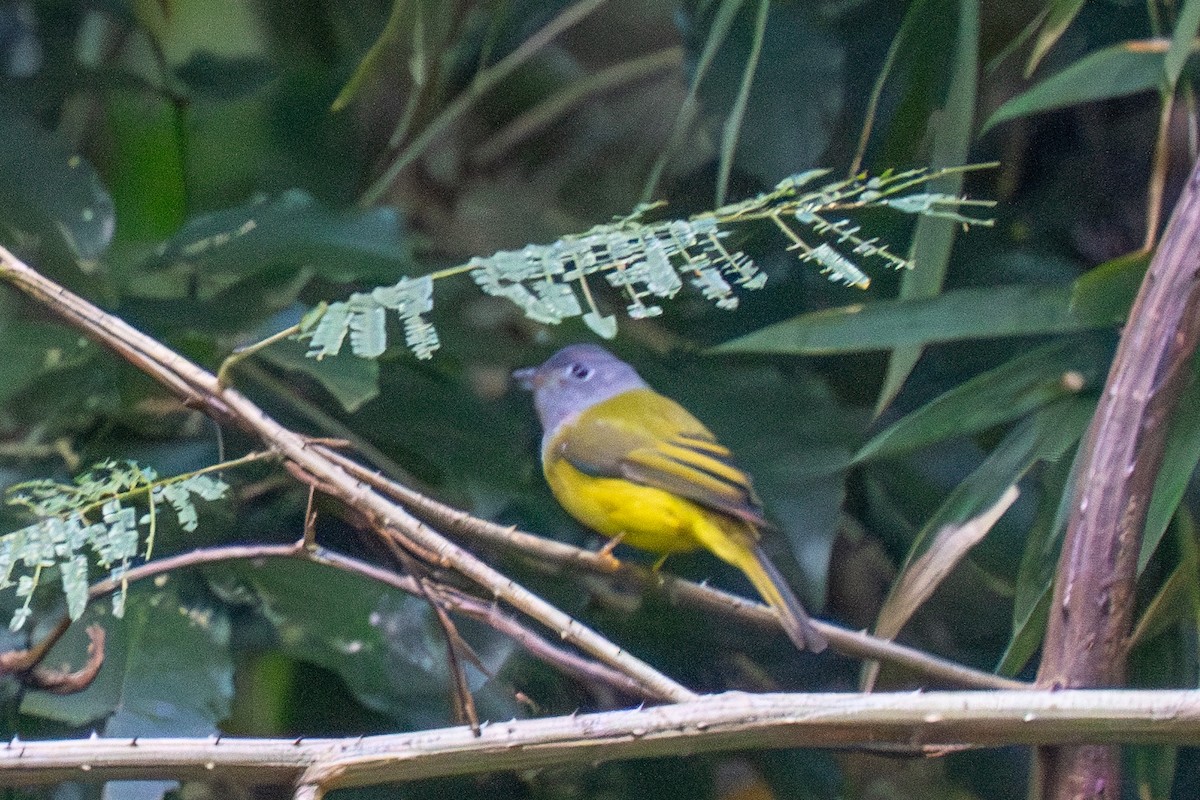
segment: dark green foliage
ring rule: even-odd
[[[1186,171],[1184,125],[1155,149],[1162,100],[1187,110],[1200,3],[1086,3],[1058,0],[1000,10],[968,0],[660,3],[612,0],[531,52],[521,46],[579,4],[529,0],[469,3],[234,0],[218,3],[28,1],[0,6],[0,245],[212,371],[237,348],[300,324],[309,341],[281,341],[230,368],[226,377],[282,423],[309,434],[345,439],[393,477],[480,516],[582,545],[596,544],[555,505],[540,476],[533,409],[508,377],[566,343],[616,333],[612,348],[711,427],[753,475],[773,524],[767,549],[818,615],[868,628],[884,618],[906,642],[979,668],[1029,677],[1036,662],[1073,478],[1071,465],[1148,258],[1141,254],[1154,153],[1167,153],[1165,208]],[[364,578],[284,559],[209,565],[129,588],[123,620],[82,600],[87,582],[147,556],[147,489],[157,475],[186,475],[259,446],[232,430],[222,436],[163,388],[6,289],[0,292],[0,469],[39,517],[4,508],[0,560],[19,588],[0,591],[0,618],[15,613],[35,640],[65,612],[105,625],[111,646],[98,683],[78,695],[4,692],[8,735],[353,734],[454,724],[444,638],[426,604]],[[338,793],[346,797],[715,798],[1012,797],[1026,782],[1026,753],[1006,750],[925,761],[793,750],[630,762]],[[854,689],[860,664],[831,655],[799,657],[785,642],[592,575],[540,572],[515,553],[483,553],[502,570],[686,685],[701,691]],[[1195,525],[1200,383],[1193,381],[1176,417],[1146,529],[1131,676],[1141,686],[1195,686],[1200,602]],[[308,494],[271,463],[224,475],[232,501],[192,507],[218,487],[180,481],[154,498],[164,525],[150,558],[217,544],[293,542],[301,536]],[[481,715],[492,720],[605,708],[627,700],[559,674],[484,625],[457,620],[487,672],[467,667]],[[1130,750],[1128,781],[1154,798],[1195,796],[1199,780],[1187,750]],[[321,546],[395,569],[389,554],[318,496],[316,535]],[[848,174],[868,110],[875,124],[856,170],[867,176],[938,178],[889,198],[863,197],[881,186]],[[672,557],[666,571],[748,593],[739,576],[704,555]],[[81,662],[84,633],[76,623],[48,663]],[[967,549],[968,525],[1002,499],[1008,510]],[[600,268],[578,260],[624,236],[632,249]],[[879,687],[929,686],[927,678],[883,667]],[[936,172],[996,160],[995,170]],[[959,198],[998,200],[981,214]],[[81,464],[114,462],[77,479]]]

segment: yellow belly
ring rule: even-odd
[[[695,524],[703,522],[708,512],[693,502],[660,489],[644,486],[619,478],[593,477],[578,470],[561,457],[545,467],[545,476],[557,500],[574,518],[607,537],[623,536],[622,542],[637,548],[661,554],[691,551],[702,546],[694,534]]]

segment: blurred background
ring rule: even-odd
[[[626,217],[645,199],[667,201],[657,218],[681,218],[768,190],[786,176],[822,166],[846,174],[991,161],[1000,166],[967,174],[961,192],[997,202],[988,228],[867,209],[855,221],[919,263],[910,274],[871,268],[869,290],[837,285],[798,259],[771,223],[741,226],[729,238],[768,274],[767,285],[726,312],[686,288],[655,319],[622,321],[612,349],[710,426],[750,472],[774,522],[767,547],[815,615],[856,628],[895,627],[904,642],[983,670],[1032,678],[1072,458],[1147,259],[1137,253],[1169,209],[1195,154],[1193,64],[1170,50],[1175,2],[672,2],[661,0],[341,3],[318,0],[0,1],[0,242],[46,274],[211,370],[236,348],[294,324],[310,306]],[[424,603],[365,580],[295,561],[271,561],[200,567],[130,591],[123,620],[101,602],[84,615],[109,629],[108,660],[89,690],[61,698],[4,683],[4,735],[31,739],[83,735],[348,735],[455,725],[442,633]],[[313,435],[346,438],[390,476],[472,514],[587,547],[600,543],[558,508],[541,478],[531,400],[508,377],[567,343],[597,339],[578,319],[543,327],[463,276],[436,282],[433,314],[443,348],[419,362],[398,336],[380,359],[305,359],[303,343],[276,344],[234,369],[232,382],[284,424]],[[0,474],[5,482],[70,477],[101,458],[132,459],[172,476],[257,446],[191,411],[131,367],[8,290],[0,293]],[[334,796],[605,798],[1008,798],[1024,791],[1027,753],[996,749],[929,760],[818,751],[762,751],[445,780]],[[543,574],[516,553],[480,552],[494,565],[696,691],[858,690],[861,664],[835,655],[797,654],[788,642],[583,573]],[[1195,686],[1199,586],[1190,486],[1198,424],[1187,405],[1165,467],[1169,490],[1148,531],[1133,678],[1143,686]],[[496,719],[622,707],[628,700],[553,672],[488,627],[461,623],[487,672],[469,668],[481,716]],[[293,542],[301,535],[307,490],[267,465],[229,473],[230,498],[203,506],[195,533],[164,524],[156,555],[230,542]],[[1130,788],[1143,797],[1193,797],[1200,782],[1193,752],[1131,750]],[[6,791],[7,797],[237,797],[235,788],[146,784]],[[939,532],[982,513],[1016,482],[1021,496],[968,554],[941,557]],[[388,564],[387,555],[321,502],[317,538],[325,547]],[[670,558],[665,571],[753,596],[738,572],[704,554]],[[27,646],[60,617],[64,601],[47,577],[25,631],[5,635],[7,649]],[[932,597],[896,596],[897,577],[923,555],[941,563]],[[884,666],[878,688],[937,688],[924,677]],[[80,663],[85,639],[76,624],[49,661]],[[620,314],[622,297],[599,289],[597,303]],[[29,523],[16,509],[4,509],[4,531]],[[25,602],[4,591],[0,611]]]

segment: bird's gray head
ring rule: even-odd
[[[562,423],[572,419],[587,408],[622,393],[647,386],[633,368],[601,347],[590,344],[578,344],[564,347],[538,367],[518,370],[512,374],[522,387],[534,393],[534,402],[546,438],[550,438]]]

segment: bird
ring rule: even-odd
[[[828,645],[781,574],[762,550],[759,531],[770,527],[749,476],[734,461],[731,451],[717,440],[711,431],[682,405],[650,387],[631,366],[596,344],[575,344],[564,347],[539,366],[517,370],[512,374],[522,387],[531,391],[542,429],[541,454],[544,475],[555,498],[573,518],[610,539],[606,552],[618,542],[662,556],[704,549],[742,571],[779,618],[788,637],[799,649],[820,652]]]

